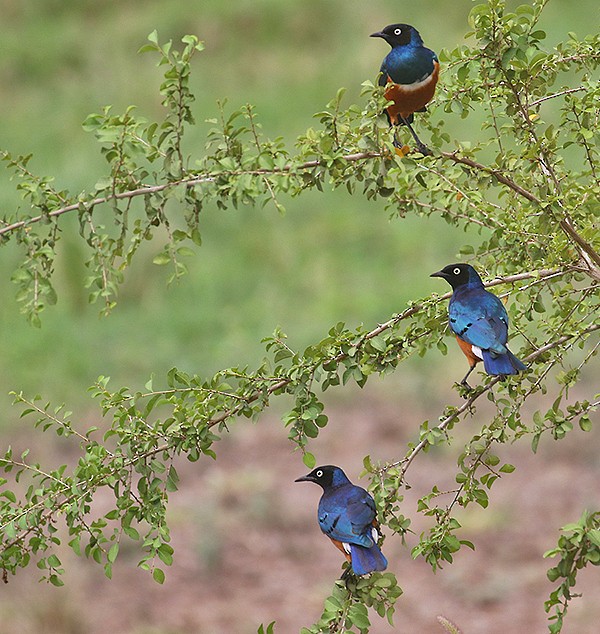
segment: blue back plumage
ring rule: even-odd
[[[349,545],[353,571],[359,576],[376,570],[384,570],[387,566],[387,562],[376,542],[376,532],[373,526],[376,515],[376,507],[372,496],[364,489],[351,483],[340,468],[332,466],[318,467],[303,479],[315,482],[323,487],[323,494],[318,505],[318,521],[322,532],[332,539]]]
[[[472,266],[465,264],[451,264],[435,275],[444,278],[453,286],[453,293],[449,303],[449,324],[452,331],[462,340],[480,349],[486,372],[491,375],[506,375],[515,374],[526,369],[525,365],[507,349],[509,318],[503,303],[496,295],[486,290],[480,277]]]
[[[505,307],[497,296],[487,291],[482,285],[478,287],[466,285],[455,290],[449,303],[449,317],[451,330],[464,340],[480,348],[493,351],[498,354],[505,354],[508,335],[508,317]]]
[[[318,520],[322,531],[330,537],[342,542],[356,544],[369,548],[373,546],[374,542],[371,531],[374,518],[376,514],[375,504],[372,497],[363,489],[348,482],[336,487],[325,489],[318,506]]]

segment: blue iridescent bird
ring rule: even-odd
[[[439,62],[435,53],[424,46],[423,40],[415,28],[407,24],[400,23],[387,26],[381,31],[373,33],[370,37],[379,37],[385,40],[392,48],[381,64],[379,82],[379,86],[386,86],[385,97],[392,102],[385,110],[391,126],[405,125],[409,128],[418,149],[423,155],[431,155],[431,150],[421,142],[411,125],[415,112],[425,112],[427,105],[433,98],[439,75]],[[400,146],[395,138],[395,145]]]
[[[463,262],[449,265],[430,276],[443,278],[451,285],[453,292],[449,304],[449,322],[450,328],[456,336],[459,345],[469,362],[470,367],[461,384],[468,388],[467,378],[479,362],[483,360],[485,371],[490,375],[513,375],[526,370],[526,366],[507,348],[508,330],[509,322],[506,310],[501,300],[494,294],[486,290],[479,275],[473,267]]]
[[[357,575],[364,575],[372,572],[385,570],[388,562],[377,544],[378,537],[375,502],[370,494],[364,489],[351,483],[341,468],[330,465],[318,467],[305,476],[298,478],[296,482],[314,482],[322,487],[323,493],[318,505],[318,519],[321,530],[345,556],[350,563],[353,571]]]

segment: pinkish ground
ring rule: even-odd
[[[296,484],[292,480],[308,471],[292,449],[281,424],[273,414],[257,424],[239,421],[217,446],[218,460],[177,464],[181,479],[180,491],[171,497],[170,516],[175,560],[162,587],[135,566],[140,554],[132,545],[123,546],[111,581],[104,578],[100,567],[62,551],[58,553],[68,569],[63,589],[37,584],[37,568],[23,572],[0,588],[0,633],[5,634],[255,634],[259,624],[275,620],[277,633],[292,633],[318,619],[324,600],[341,571],[341,556],[318,530],[315,511],[321,489],[308,483]],[[422,560],[412,561],[409,551],[428,522],[415,511],[415,501],[435,484],[452,488],[459,443],[420,456],[411,467],[404,504],[405,514],[413,519],[414,534],[407,537],[407,547],[391,535],[383,548],[404,592],[397,605],[394,630],[373,613],[371,633],[443,634],[436,617],[441,614],[460,627],[464,634],[516,634],[546,632],[546,616],[542,606],[553,586],[545,576],[552,563],[541,556],[556,544],[559,526],[578,519],[583,509],[600,508],[600,431],[597,425],[590,434],[576,430],[563,442],[542,441],[537,456],[526,445],[502,447],[501,459],[516,465],[517,470],[494,485],[488,510],[473,506],[459,518],[464,528],[460,536],[475,542],[476,550],[463,549],[453,563],[435,574]],[[361,393],[358,407],[338,403],[329,406],[330,423],[312,447],[321,463],[339,463],[356,482],[364,454],[382,460],[400,457],[427,412],[404,412],[399,400]],[[576,590],[584,595],[572,601],[563,634],[595,634],[600,631],[600,568],[582,571]],[[455,429],[455,435],[463,439],[475,424],[467,421]],[[475,418],[485,417],[485,405]]]

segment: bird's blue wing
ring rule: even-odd
[[[354,487],[348,503],[348,514],[354,533],[361,535],[365,533],[370,534],[370,528],[377,512],[373,498],[363,489],[359,487]]]
[[[463,293],[456,291],[453,296],[449,306],[449,317],[451,330],[465,341],[484,350],[491,350],[499,354],[506,354],[506,344],[508,336],[508,316],[500,298],[482,288],[480,289],[471,289]]]
[[[321,530],[330,537],[342,542],[358,544],[369,548],[374,543],[371,534],[371,527],[375,514],[375,505],[373,499],[364,489],[355,486],[339,488],[331,495],[322,497],[319,507],[318,517]]]

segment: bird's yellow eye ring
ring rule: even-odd
[[[460,267],[459,269],[458,267],[454,269],[453,272],[455,275],[459,275],[460,273]]]
[[[398,36],[399,35],[400,35],[402,31],[401,30],[400,28],[396,28],[394,32],[394,34]]]

